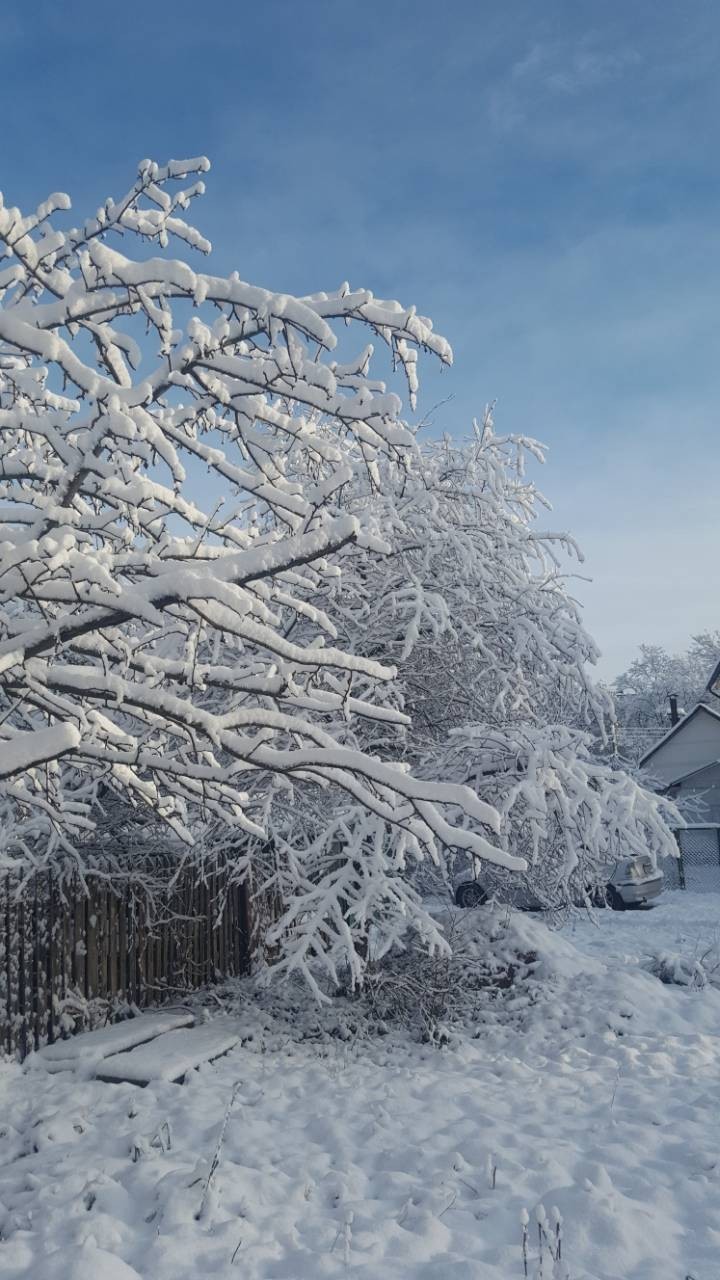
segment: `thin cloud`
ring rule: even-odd
[[[606,83],[624,74],[627,69],[641,63],[640,55],[632,49],[604,51],[585,44],[572,48],[558,42],[551,44],[536,44],[527,55],[513,65],[509,77],[514,81],[530,81],[542,84],[551,91],[562,94],[573,95]]]
[[[586,37],[573,44],[569,41],[537,42],[520,58],[511,64],[501,82],[493,87],[489,95],[490,115],[495,124],[507,130],[524,126],[539,109],[552,109],[564,99],[581,97],[602,89],[640,66],[642,59],[634,48],[602,49]]]

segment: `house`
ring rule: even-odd
[[[669,731],[644,754],[640,761],[641,768],[651,775],[669,797],[682,801],[693,799],[693,820],[710,824],[720,823],[720,698],[717,709],[701,702],[673,725]]]
[[[639,764],[655,781],[658,789],[678,803],[687,824],[676,833],[681,856],[677,868],[665,870],[668,886],[678,885],[694,891],[720,891],[720,663],[708,683],[705,699],[674,723],[668,732],[643,755]]]

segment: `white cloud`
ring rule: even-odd
[[[597,37],[590,35],[573,40],[535,42],[523,56],[510,65],[505,75],[488,90],[489,117],[498,128],[508,131],[533,123],[538,112],[556,114],[567,98],[579,99],[625,77],[642,63],[641,55],[632,47],[604,48],[597,43]]]
[[[534,82],[559,93],[575,94],[602,84],[623,74],[629,67],[636,66],[641,60],[639,54],[633,49],[604,50],[594,46],[590,40],[586,39],[575,45],[564,42],[534,45],[526,55],[512,66],[509,77],[515,81]]]

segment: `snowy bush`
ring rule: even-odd
[[[56,998],[58,1026],[62,1035],[71,1035],[81,1031],[90,1031],[135,1015],[140,1012],[137,1007],[122,997],[108,996],[86,997],[79,989],[68,989],[64,997]]]
[[[717,942],[701,951],[697,948],[691,953],[664,951],[655,953],[650,959],[647,968],[666,985],[675,985],[700,990],[708,986],[720,987],[720,946]]]
[[[343,576],[325,588],[334,599],[332,611],[350,648],[367,656],[383,655],[394,662],[397,675],[380,694],[391,711],[402,709],[409,718],[405,730],[409,755],[415,760],[428,742],[438,742],[461,723],[481,722],[499,726],[518,721],[578,723],[602,736],[612,702],[593,682],[589,670],[599,655],[567,586],[567,569],[582,556],[570,536],[537,529],[538,514],[549,504],[526,474],[528,461],[543,462],[541,445],[527,437],[497,435],[489,410],[467,439],[419,443],[412,467],[399,481],[383,463],[371,476],[358,464],[353,483],[343,490],[342,501],[349,514],[361,514],[388,541],[389,555],[360,560],[352,547],[343,550]],[[360,726],[379,745],[386,725],[382,721]]]
[[[377,967],[371,964],[365,976],[363,1005],[377,1021],[403,1026],[423,1040],[440,1045],[446,1043],[455,1027],[472,1027],[489,1001],[516,986],[523,987],[532,977],[538,964],[538,955],[515,930],[513,922],[507,915],[489,910],[469,913],[446,912],[443,921],[450,954],[429,954],[419,939],[410,938],[404,948],[393,950]]]

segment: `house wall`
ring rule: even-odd
[[[687,820],[693,823],[720,823],[720,764],[715,764],[702,771],[672,790],[673,797],[681,801],[690,799],[694,801],[693,811],[686,814]]]
[[[695,715],[688,719],[676,733],[658,748],[644,767],[650,775],[663,783],[670,783],[675,779],[720,758],[720,719],[701,708]],[[697,785],[693,778],[691,785]]]

